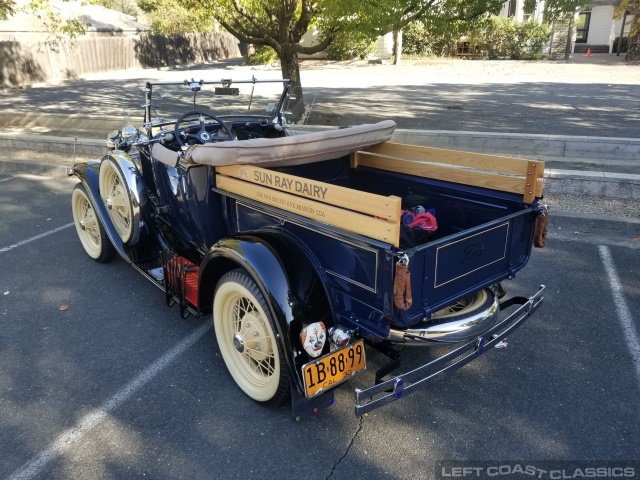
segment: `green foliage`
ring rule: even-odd
[[[628,37],[622,37],[621,50],[621,52],[627,52],[628,46]],[[614,53],[617,52],[618,45],[620,41],[620,36],[616,37],[613,43],[613,48],[612,50]]]
[[[523,5],[523,13],[526,14],[530,15],[534,13],[536,8],[537,2],[537,0],[524,0]]]
[[[336,22],[340,22],[341,28],[351,29],[368,34],[381,35],[391,31],[402,30],[418,21],[422,22],[429,33],[438,36],[444,36],[459,27],[458,23],[466,23],[486,15],[487,13],[496,14],[500,11],[504,0],[441,0],[437,1],[429,0],[379,0],[375,2],[368,2],[337,0],[323,0],[324,16],[332,19]]]
[[[622,0],[620,4],[615,9],[615,14],[616,18],[621,18],[627,12],[627,19],[631,18],[631,26],[627,43],[627,54],[625,58],[628,61],[636,61],[640,59],[640,0]]]
[[[11,0],[0,0],[0,20],[3,20],[7,18],[15,13],[15,3]]]
[[[573,17],[577,11],[587,7],[591,2],[591,0],[546,0],[544,7],[544,21],[550,23],[560,20],[564,20],[570,17]]]
[[[151,23],[151,31],[156,34],[173,35],[186,33],[205,32],[211,32],[214,24],[213,16],[212,12],[196,8],[180,0],[138,0],[137,5],[140,9],[146,13]]]
[[[500,17],[491,17],[470,32],[469,39],[477,52],[491,59],[501,58],[522,59],[537,59],[541,57],[543,48],[550,37],[550,27],[545,24],[540,24],[534,21],[517,22],[511,19]]]
[[[533,59],[540,58],[543,47],[550,37],[550,28],[546,25],[541,25],[534,21],[529,21],[520,23],[501,17],[482,17],[470,22],[452,22],[445,28],[428,27],[422,22],[410,25],[405,31],[405,35],[403,43],[403,54],[412,55],[423,55],[428,54],[445,55],[451,52],[458,41],[462,38],[469,42],[471,51],[491,59],[506,57],[514,59]]]
[[[403,35],[402,54],[414,57],[420,57],[432,54],[431,44],[429,40],[429,35],[423,23],[421,22],[413,22],[403,30]]]
[[[327,58],[331,60],[341,60],[364,59],[375,50],[375,45],[376,37],[366,33],[357,31],[345,31],[336,34],[333,40],[326,49]]]
[[[248,65],[268,65],[272,64],[277,61],[277,54],[274,49],[268,46],[261,46],[255,49],[255,53],[249,56],[245,63]]]
[[[471,51],[492,58],[498,58],[494,45],[504,43],[509,25],[502,28],[495,28],[493,19],[499,17],[492,17],[485,15],[469,20],[452,20],[448,22],[432,21],[428,19],[409,25],[405,30],[403,41],[403,54],[411,56],[423,56],[427,55],[446,56],[456,53],[458,43],[462,38],[470,43]]]

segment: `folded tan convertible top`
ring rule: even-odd
[[[309,133],[287,132],[289,136],[273,139],[263,138],[246,140],[235,142],[230,141],[194,146],[187,151],[185,158],[188,162],[217,166],[244,164],[254,164],[266,167],[297,165],[322,161],[350,154],[365,147],[387,141],[391,138],[397,124],[391,120],[386,120],[375,124],[366,124],[340,129]],[[153,155],[158,159],[170,151],[159,144],[153,146]],[[176,152],[171,152],[172,158],[176,158]]]

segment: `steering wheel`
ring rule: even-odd
[[[205,118],[211,119],[220,125],[227,135],[229,140],[234,141],[234,135],[228,126],[220,119],[204,112],[196,111],[191,111],[180,116],[175,123],[175,136],[180,146],[185,146],[185,144],[180,133],[180,126],[188,117],[197,115],[199,117],[200,129],[197,133],[193,134],[184,132],[186,138],[194,140],[200,144],[204,144],[216,140],[226,140],[228,139],[218,137],[217,135],[213,135],[206,131]]]

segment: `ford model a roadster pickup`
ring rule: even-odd
[[[389,142],[396,124],[391,121],[309,133],[291,130],[285,120],[290,82],[235,80],[146,83],[143,123],[139,130],[130,125],[109,135],[109,150],[102,160],[78,164],[74,170],[80,181],[72,193],[73,217],[84,250],[99,263],[109,261],[116,252],[165,293],[167,305],[177,304],[183,316],[212,311],[216,337],[224,362],[237,385],[252,399],[266,403],[278,402],[291,395],[295,418],[333,403],[333,388],[367,368],[366,347],[384,353],[390,361],[377,370],[373,387],[356,390],[356,414],[360,415],[414,392],[419,386],[462,366],[498,344],[533,313],[542,302],[544,286],[530,296],[507,299],[501,281],[512,278],[529,260],[535,229],[544,224],[547,209],[541,204],[543,163],[400,144]],[[448,353],[412,371],[397,374],[401,366],[400,347],[407,345],[422,347],[450,346]]]

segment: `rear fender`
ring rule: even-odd
[[[200,269],[199,301],[201,305],[211,305],[215,288],[220,278],[227,272],[239,267],[245,269],[258,285],[264,294],[276,324],[278,341],[285,354],[287,365],[299,388],[302,392],[302,380],[297,358],[302,356],[296,353],[298,349],[297,340],[302,322],[308,317],[303,304],[307,298],[300,298],[300,287],[296,290],[291,281],[293,272],[288,273],[287,262],[271,245],[261,238],[249,236],[223,240],[212,247],[204,257]]]

